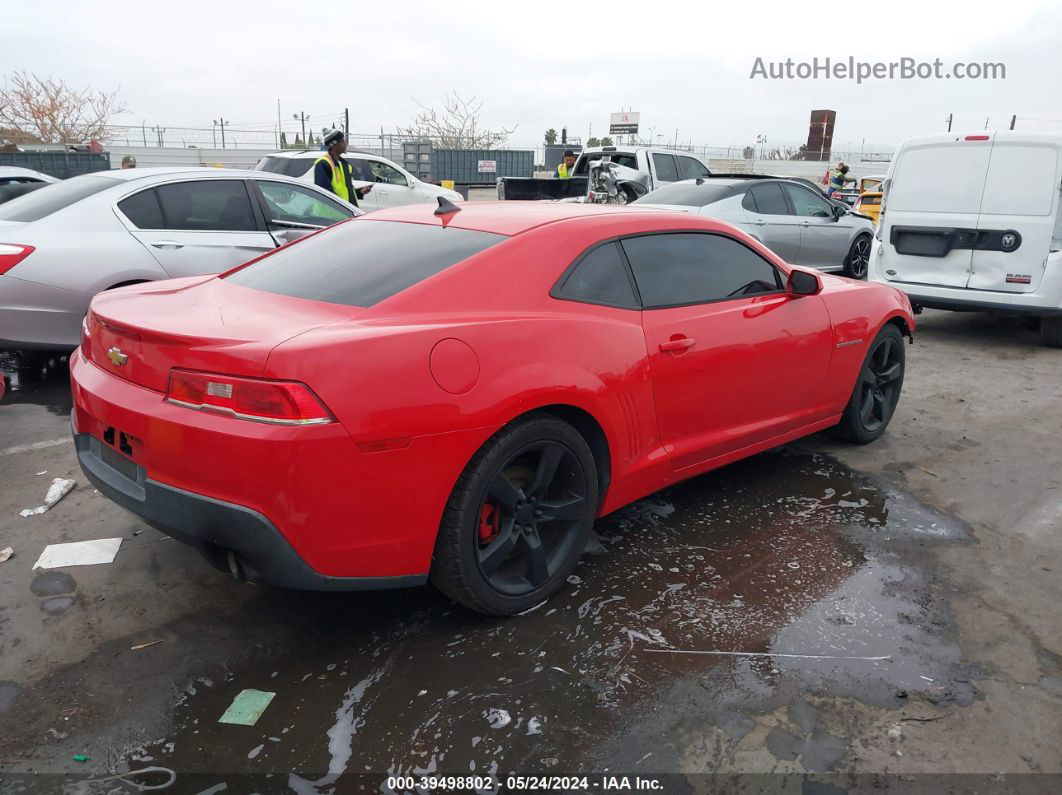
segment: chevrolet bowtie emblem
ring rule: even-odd
[[[128,359],[128,355],[121,351],[121,349],[117,347],[111,347],[107,352],[107,356],[113,365],[118,366],[125,365]]]

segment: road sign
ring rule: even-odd
[[[609,134],[637,134],[640,117],[640,112],[621,112],[611,114]]]

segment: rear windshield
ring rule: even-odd
[[[657,204],[680,205],[695,207],[701,207],[715,202],[729,195],[732,190],[731,186],[704,184],[698,185],[694,182],[688,183],[676,183],[664,186],[636,200],[634,204]]]
[[[256,166],[257,170],[286,175],[295,178],[300,177],[308,171],[317,159],[307,157],[295,158],[266,156]]]
[[[83,175],[52,184],[28,194],[18,197],[0,206],[0,220],[24,222],[37,221],[55,212],[106,189],[120,184],[122,180],[96,175]]]
[[[432,225],[358,219],[338,225],[295,244],[225,277],[231,283],[292,297],[360,307],[369,307],[507,238],[503,235]]]
[[[607,158],[617,165],[637,170],[638,166],[636,154],[625,152],[591,152],[589,153],[583,153],[576,165],[573,173],[577,175],[587,175],[589,172],[589,166],[591,162]]]

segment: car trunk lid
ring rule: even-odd
[[[157,392],[165,392],[172,367],[250,377],[261,376],[269,352],[278,344],[301,333],[337,321],[353,318],[361,309],[297,299],[242,287],[211,276],[171,280],[148,286],[136,285],[100,294],[94,299],[87,322],[89,334],[88,356],[95,364],[119,377]]]

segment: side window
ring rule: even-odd
[[[784,188],[788,194],[793,205],[796,215],[804,217],[815,217],[828,218],[833,217],[832,207],[824,198],[817,196],[809,190],[797,185],[785,184]]]
[[[678,179],[683,180],[702,178],[708,178],[710,175],[709,171],[702,163],[691,157],[683,156],[677,156],[679,174]]]
[[[143,230],[160,230],[165,228],[165,223],[156,193],[153,188],[148,188],[124,199],[118,203],[118,207],[134,226]]]
[[[750,249],[727,236],[699,233],[676,233],[651,235],[626,239],[622,243],[631,265],[645,309],[701,303],[777,291],[782,287],[777,271],[772,265]]]
[[[369,163],[365,158],[347,156],[343,159],[352,167],[352,181],[374,182],[375,178],[372,170],[369,165]]]
[[[246,188],[242,180],[202,180],[161,185],[156,190],[168,230],[212,231],[256,231],[256,225]]]
[[[781,186],[777,183],[768,183],[754,186],[748,191],[753,195],[753,200],[760,214],[769,215],[789,215],[790,211],[781,190]]]
[[[662,182],[673,182],[678,180],[678,174],[673,155],[666,154],[654,153],[652,156],[657,179]]]
[[[559,297],[577,301],[627,308],[639,308],[637,301],[618,247],[618,243],[610,242],[593,249],[583,257],[565,280],[559,291]]]
[[[407,186],[408,182],[403,174],[393,167],[385,163],[374,160],[368,161],[374,177],[374,182]]]
[[[262,180],[256,183],[260,189],[268,210],[268,220],[318,226],[327,226],[352,217],[352,213],[335,202],[315,192],[301,187],[288,184]]]
[[[742,201],[742,207],[747,210],[756,213],[760,213],[753,193],[751,190],[747,190],[744,195]]]

